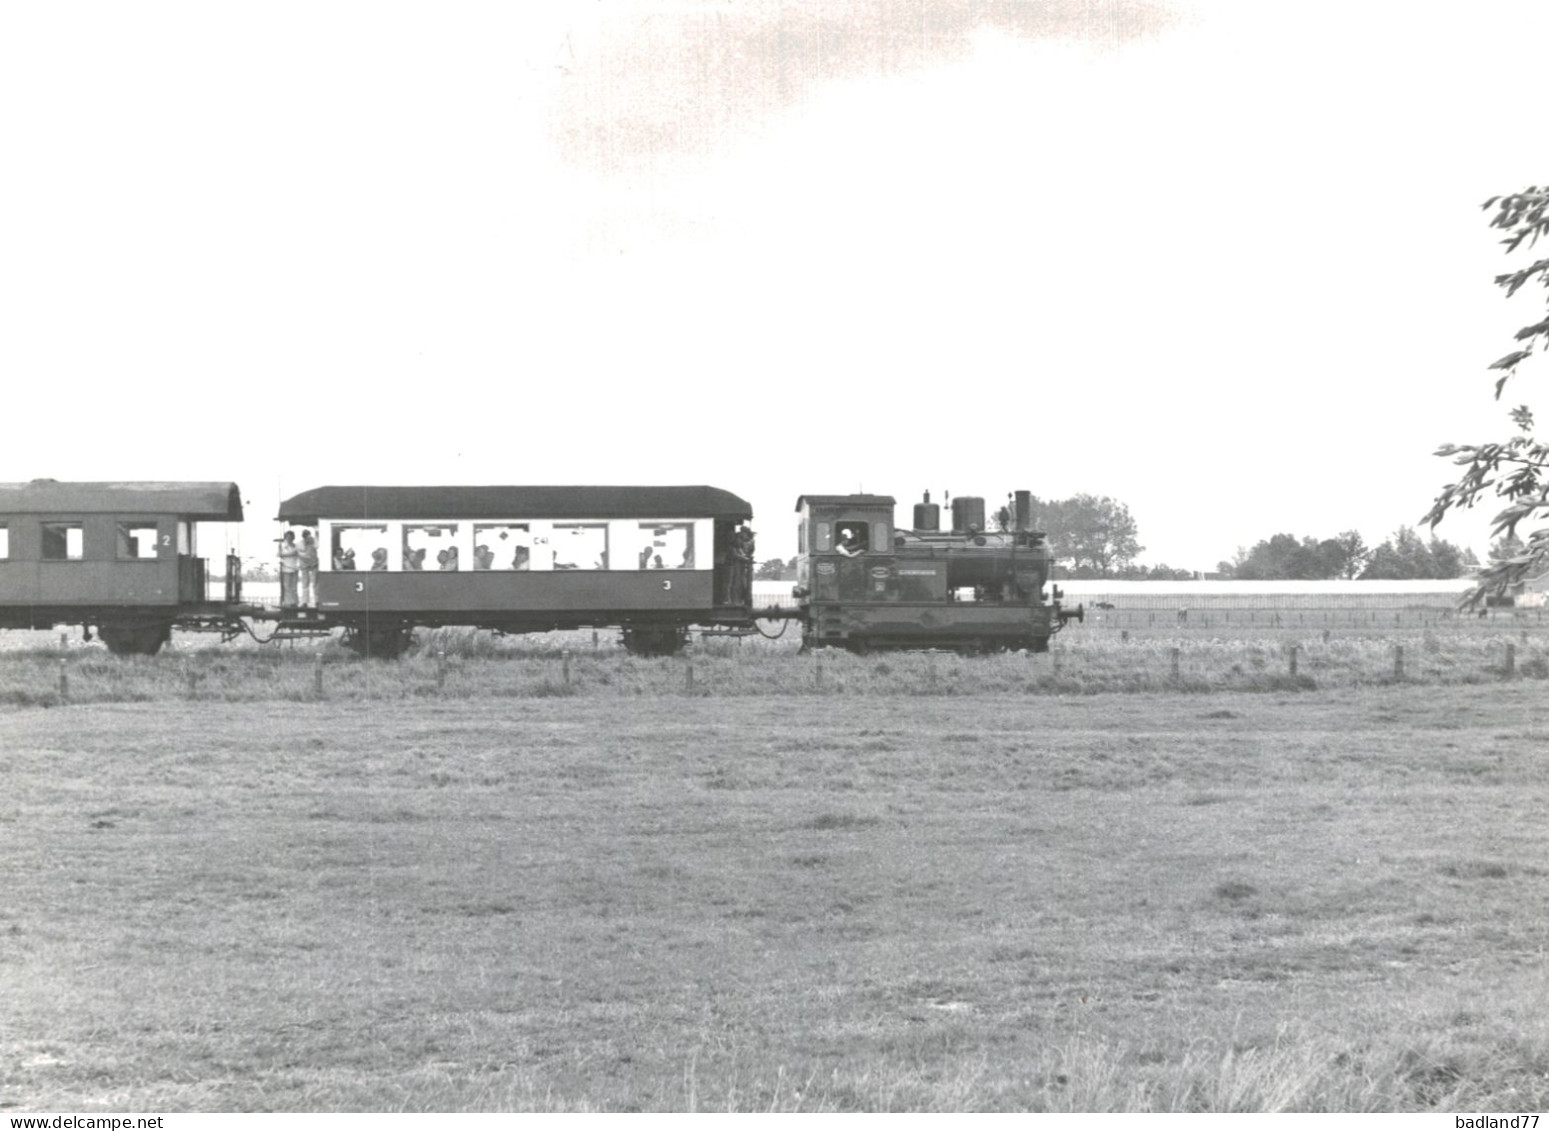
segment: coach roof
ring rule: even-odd
[[[239,487],[233,482],[63,482],[51,479],[35,479],[30,482],[0,484],[0,514],[35,514],[103,513],[172,515],[196,521],[242,521],[243,515]]]
[[[735,521],[752,518],[751,505],[728,491],[706,486],[323,486],[282,501],[279,520],[307,524],[321,520],[464,519],[536,518],[540,519],[709,518]]]

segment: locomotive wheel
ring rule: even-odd
[[[657,629],[639,629],[626,627],[622,631],[622,641],[627,652],[632,655],[644,657],[656,657],[676,655],[681,653],[686,643],[686,631],[677,628]]]
[[[1047,636],[1033,637],[1029,650],[1033,653],[1047,653],[1050,649],[1050,644],[1051,638]]]
[[[100,626],[99,635],[113,655],[155,655],[170,638],[171,624],[152,624],[138,626],[108,625]]]

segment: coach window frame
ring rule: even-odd
[[[371,572],[371,551],[377,548],[387,549],[388,555],[388,571],[394,569],[395,542],[393,537],[392,524],[386,521],[345,521],[326,523],[327,555],[319,553],[319,567],[321,572]],[[380,546],[364,546],[346,545],[341,542],[342,533],[353,543],[361,532],[378,532],[382,540]],[[355,549],[355,571],[337,570],[334,563],[341,551]]]
[[[478,572],[530,572],[532,557],[532,530],[530,521],[488,519],[471,523],[472,569]],[[493,559],[489,569],[479,570],[477,563],[477,548],[481,543],[480,539],[488,537],[491,531],[497,532],[496,540],[503,543],[504,549],[498,552],[492,549]],[[525,547],[528,552],[527,562],[519,568],[514,564],[516,547]],[[499,537],[498,532],[504,532],[505,537]]]
[[[607,571],[610,567],[610,532],[609,523],[605,521],[556,521],[551,524],[551,536],[550,547],[553,552],[553,563],[555,571],[570,572],[592,572]],[[579,561],[572,565],[561,566],[559,552],[561,532],[567,534],[576,533],[585,534],[600,530],[602,538],[600,565]],[[588,559],[593,547],[587,545]]]
[[[119,519],[115,525],[115,561],[149,561],[158,560],[160,556],[160,525],[154,520]],[[144,552],[147,545],[145,532],[149,532],[149,553]]]
[[[623,568],[641,570],[695,570],[698,557],[696,550],[696,523],[690,519],[661,519],[657,520],[641,520],[633,524],[635,544],[641,548],[625,551],[634,558],[634,567],[630,566],[627,558]],[[659,567],[653,563],[658,555],[657,541],[675,534],[682,535],[682,551],[669,554]],[[642,554],[650,555],[643,563],[640,559]]]
[[[441,570],[439,562],[429,558],[429,548],[445,549],[459,545],[459,523],[451,521],[419,521],[415,522],[402,522],[400,530],[399,545],[400,551],[399,572],[440,573],[461,572],[461,551],[459,547],[459,570]],[[445,533],[447,540],[438,547],[424,546],[426,557],[418,570],[408,570],[404,564],[408,558],[410,534],[424,531],[437,531],[426,537],[438,539]]]
[[[85,561],[85,532],[83,519],[40,519],[39,560],[43,562]],[[51,537],[63,537],[63,553],[51,553]],[[75,552],[71,553],[71,533],[75,533]]]

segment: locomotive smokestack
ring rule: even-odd
[[[1031,492],[1026,490],[1017,490],[1015,494],[1015,530],[1023,533],[1031,528]]]

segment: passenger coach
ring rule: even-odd
[[[734,536],[739,524],[752,518],[750,505],[728,491],[706,486],[644,487],[417,487],[323,486],[283,501],[278,518],[289,525],[317,528],[319,549],[318,614],[329,624],[345,626],[349,645],[364,654],[392,656],[402,652],[415,626],[468,625],[515,633],[605,625],[621,626],[625,645],[632,653],[661,654],[681,649],[689,626],[750,623],[749,569],[734,567]]]
[[[223,585],[216,584],[196,546],[198,522],[240,522],[243,516],[239,488],[232,482],[63,482],[40,478],[26,483],[0,484],[0,628],[49,628],[59,623],[98,627],[103,640],[114,654],[153,654],[168,640],[174,624],[190,627],[225,624],[240,595],[240,560],[228,553]]]

